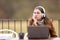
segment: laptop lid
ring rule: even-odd
[[[47,39],[49,36],[49,31],[48,27],[44,26],[28,26],[28,31],[27,29],[28,33],[28,38],[33,39]]]

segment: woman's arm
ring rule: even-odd
[[[50,25],[49,28],[50,26],[49,33],[50,31],[50,36],[53,37],[57,37],[57,35],[54,27],[53,26],[52,21],[49,20],[48,24]]]
[[[54,29],[53,24],[51,24],[51,26],[50,33],[51,37],[57,37],[55,30],[55,27]]]

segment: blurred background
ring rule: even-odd
[[[18,32],[19,34],[20,30],[20,26],[21,26],[19,22],[21,22],[17,20],[23,19],[22,24],[22,28],[23,26],[22,30],[25,34],[27,32],[27,28],[26,19],[29,19],[32,15],[33,11],[36,6],[43,6],[46,10],[46,15],[53,20],[53,24],[56,30],[58,36],[60,36],[60,30],[59,32],[60,28],[59,30],[60,26],[60,0],[0,0],[0,18],[1,20],[2,19],[3,19],[3,21],[2,23],[2,20],[1,21],[0,19],[0,29],[2,28],[8,28],[8,25],[11,29],[15,29],[14,28],[14,20],[13,21],[12,19],[17,19],[16,20],[15,24],[16,23],[15,27],[18,27],[16,28],[16,32]],[[11,19],[12,20],[10,20],[8,20],[9,19]],[[7,19],[7,20],[4,20],[5,19]],[[9,26],[8,24],[9,21]],[[3,27],[2,26],[3,24]]]

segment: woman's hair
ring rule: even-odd
[[[44,7],[41,6],[38,6],[34,8],[37,9],[41,11],[41,13],[45,13],[45,11]]]

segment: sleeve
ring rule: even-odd
[[[33,25],[34,20],[33,19],[29,19],[28,24],[29,25]]]
[[[50,36],[53,37],[57,37],[57,35],[54,27],[53,26],[52,22],[50,20],[51,29],[50,27],[49,33],[50,31]]]

